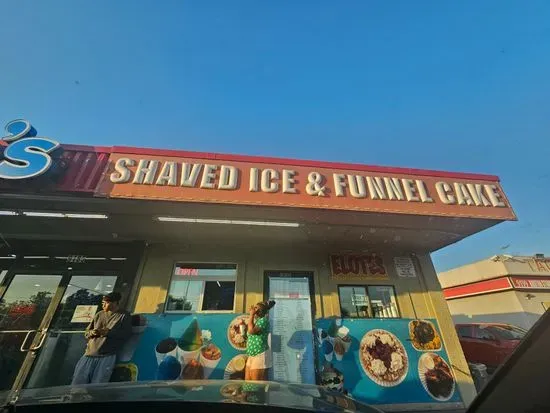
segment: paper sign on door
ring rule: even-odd
[[[90,323],[93,319],[94,316],[97,311],[98,305],[77,305],[73,314],[71,321],[71,323]]]

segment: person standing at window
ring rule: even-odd
[[[102,310],[95,315],[92,321],[86,329],[85,335],[87,342],[85,353],[76,365],[72,381],[72,385],[79,385],[93,383],[104,383],[109,381],[116,361],[116,354],[122,349],[127,339],[132,335],[131,315],[120,309],[121,294],[114,292],[103,297],[102,304]]]
[[[248,356],[245,372],[245,380],[263,381],[267,380],[267,370],[272,367],[272,362],[271,349],[269,348],[268,337],[270,332],[269,317],[269,310],[275,305],[275,301],[267,301],[259,303],[250,308],[250,315],[247,326],[247,334],[248,334],[246,351]]]

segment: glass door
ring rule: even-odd
[[[28,352],[38,350],[43,341],[43,335],[40,329],[44,328],[43,321],[53,302],[62,280],[62,275],[50,274],[15,274],[0,300],[0,391],[8,390],[13,387],[23,365]]]
[[[86,345],[84,334],[85,329],[97,311],[101,310],[101,302],[103,296],[113,291],[117,281],[117,276],[113,274],[83,274],[71,276],[60,303],[57,308],[41,349],[25,387],[30,388],[40,388],[44,387],[66,385],[70,384],[76,364],[84,352]]]
[[[313,274],[309,272],[290,272],[266,271],[267,298],[276,301],[276,305],[270,310],[271,344],[273,359],[273,366],[270,379],[282,382],[315,384],[315,359],[314,355],[313,318]]]

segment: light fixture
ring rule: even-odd
[[[109,288],[113,286],[109,284],[105,286]]]
[[[218,224],[241,225],[259,226],[282,227],[299,227],[300,223],[286,222],[262,221],[240,220],[211,219],[193,218],[173,217],[169,217],[161,216],[156,218],[159,222],[175,222],[188,223],[211,224]]]
[[[115,261],[124,261],[128,258],[122,257],[113,257],[111,258],[110,259],[110,260]]]
[[[107,259],[108,258],[102,257],[85,257],[86,261],[102,261]]]
[[[40,284],[34,284],[34,287],[40,287]]]
[[[104,214],[88,213],[65,213],[61,212],[41,211],[22,211],[21,214],[25,216],[32,217],[57,218],[87,219],[107,219],[108,215]]]
[[[64,215],[68,218],[83,219],[106,219],[109,217],[105,214],[79,213],[67,213]]]
[[[18,215],[18,212],[14,211],[4,210],[0,210],[0,216],[14,216]]]
[[[27,259],[47,259],[50,257],[48,256],[25,256],[22,258]]]
[[[31,211],[23,211],[22,214],[29,217],[38,217],[59,218],[63,218],[66,216],[62,213],[56,212],[51,212]]]

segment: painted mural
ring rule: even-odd
[[[383,319],[318,319],[314,328],[317,382],[326,388],[348,394],[358,400],[371,404],[455,402],[461,401],[454,376],[435,320]],[[187,380],[194,379],[243,379],[246,360],[246,315],[226,314],[167,314],[163,315],[134,316],[134,334],[121,353],[111,381]]]
[[[398,319],[393,320],[373,319],[317,319],[317,359],[320,384],[333,390],[345,392],[357,399],[372,404],[402,403],[461,402],[452,371],[435,320],[420,320]]]

